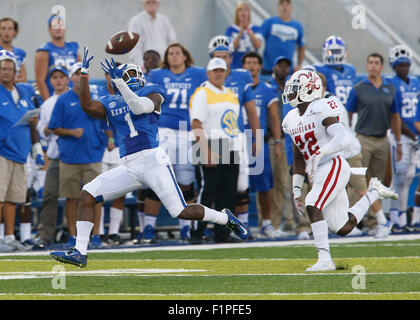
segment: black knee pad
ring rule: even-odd
[[[159,197],[156,194],[151,188],[150,188],[146,190],[146,198],[148,198],[152,200],[159,201],[160,201]]]
[[[249,204],[250,200],[249,195],[249,187],[245,192],[237,193],[236,198],[236,206],[240,206]]]
[[[193,201],[195,197],[194,187],[194,183],[193,182],[190,186],[189,190],[183,191],[182,192],[184,198],[186,202]]]

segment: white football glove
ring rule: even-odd
[[[298,187],[294,187],[293,190],[293,195],[294,203],[295,207],[301,217],[302,216],[304,215],[304,210],[302,201],[301,196],[301,189]]]
[[[315,174],[315,172],[318,167],[319,163],[322,158],[326,153],[321,149],[319,149],[312,155],[307,163],[305,170],[306,174],[307,173],[309,181],[312,182]]]

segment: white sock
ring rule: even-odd
[[[145,223],[144,219],[145,213],[141,211],[138,211],[139,228],[139,231],[142,232],[143,232],[145,224]]]
[[[325,220],[321,220],[311,224],[311,226],[314,238],[315,244],[317,248],[318,252],[318,259],[321,260],[331,260],[331,257],[329,247],[328,232],[328,228],[327,224]]]
[[[379,198],[379,193],[375,190],[369,190],[366,194],[349,209],[349,212],[355,215],[358,224],[362,219],[367,212],[369,208],[372,204],[374,202]]]
[[[75,247],[82,255],[86,255],[87,253],[87,248],[89,243],[91,231],[92,231],[94,225],[92,222],[86,221],[77,221],[76,225],[77,231],[76,243]]]
[[[4,223],[0,223],[0,240],[4,240],[4,231],[5,231],[4,227]]]
[[[146,213],[144,216],[144,224],[145,222],[144,226],[150,225],[154,228],[155,228],[157,217],[158,216],[150,215]]]
[[[248,226],[249,220],[249,213],[247,212],[241,212],[243,213],[238,213],[238,217],[239,221],[240,221],[244,224]]]
[[[384,213],[382,209],[381,209],[376,213],[376,217],[379,224],[384,225],[387,223],[387,220]]]
[[[20,223],[20,242],[25,242],[23,241],[27,240],[31,238],[31,224],[30,222],[28,223]]]
[[[413,225],[417,223],[420,223],[420,207],[416,206],[415,206],[413,210],[413,216],[412,223]]]
[[[118,234],[121,221],[123,213],[123,210],[111,207],[110,210],[110,218],[109,229],[108,234],[110,235],[114,234]]]
[[[186,226],[191,227],[191,220],[179,219],[179,221],[180,229],[184,228]]]
[[[15,240],[15,236],[13,234],[11,235],[5,235],[5,236],[4,240],[6,244],[7,244]]]
[[[392,225],[399,225],[399,210],[394,208],[393,208],[391,209],[390,210],[390,220]]]
[[[399,213],[399,217],[398,222],[400,227],[402,227],[406,226],[407,222],[407,212],[405,211],[400,211]]]
[[[105,234],[104,229],[104,219],[105,211],[103,206],[102,205],[101,212],[101,216],[99,228],[99,233],[100,235],[104,235]]]
[[[203,221],[207,221],[215,223],[222,225],[226,225],[228,221],[228,218],[226,213],[220,212],[210,208],[203,206],[204,208],[205,213],[204,214]]]
[[[265,220],[262,220],[262,226],[263,228],[271,224],[271,220],[269,219]]]

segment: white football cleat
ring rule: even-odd
[[[262,239],[274,239],[278,237],[278,235],[275,230],[273,226],[270,223],[268,226],[262,227],[257,235],[257,238]]]
[[[371,179],[369,185],[369,190],[376,190],[379,194],[379,199],[389,198],[394,200],[398,200],[398,195],[395,191],[390,188],[389,188],[384,185],[375,177]]]
[[[336,267],[333,261],[331,260],[318,260],[318,262],[307,269],[306,268],[306,272],[310,272],[327,271],[332,271],[336,270]]]
[[[390,221],[386,221],[388,222],[384,225],[380,224],[378,224],[378,230],[376,234],[375,233],[374,238],[379,239],[383,239],[389,237],[392,225],[391,227],[391,225]]]

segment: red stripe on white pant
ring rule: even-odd
[[[341,169],[341,160],[338,156],[338,158],[333,158],[333,164],[329,173],[323,185],[323,187],[317,201],[316,200],[315,206],[321,210],[322,210],[323,207],[326,201],[333,190],[337,182],[340,169]],[[330,184],[331,180],[334,180],[332,187],[331,186],[328,192],[327,192],[329,184]],[[336,172],[337,161],[338,163],[338,169]],[[326,195],[323,201],[321,200],[323,199],[325,193],[326,193]],[[319,208],[319,204],[322,201],[322,202],[321,206]]]

